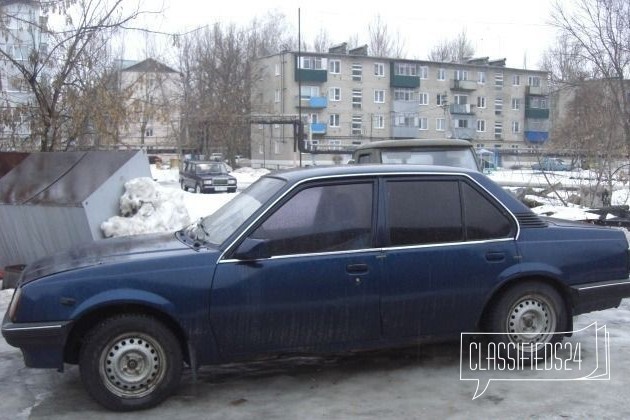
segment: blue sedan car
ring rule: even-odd
[[[379,165],[320,168],[275,173],[265,176],[212,215],[176,233],[105,240],[43,259],[25,268],[3,322],[2,333],[9,344],[21,348],[27,367],[63,369],[64,364],[78,364],[84,386],[99,403],[113,410],[133,410],[155,406],[177,388],[184,363],[194,370],[201,365],[247,360],[269,355],[311,352],[316,353],[412,345],[428,338],[457,339],[462,331],[488,331],[504,333],[496,339],[533,349],[563,337],[549,333],[571,331],[573,315],[618,306],[623,297],[630,295],[628,243],[622,230],[542,219],[481,173],[459,168]]]

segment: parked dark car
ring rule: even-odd
[[[191,189],[197,193],[214,192],[236,192],[237,188],[237,182],[236,178],[229,174],[228,168],[225,163],[212,161],[184,161],[181,166],[179,175],[181,188],[185,190]]]
[[[569,165],[565,164],[563,160],[558,158],[543,158],[539,162],[532,165],[531,167],[533,170],[544,171],[567,171],[571,169]]]
[[[63,369],[65,363],[78,364],[84,386],[99,403],[113,410],[143,409],[159,403],[177,388],[184,363],[195,369],[201,365],[223,363],[283,354],[335,352],[412,345],[426,339],[458,340],[461,332],[480,330],[507,333],[496,339],[520,347],[534,357],[543,344],[562,339],[549,333],[571,331],[573,315],[618,306],[622,298],[630,295],[628,243],[623,231],[598,226],[541,219],[510,194],[477,171],[404,165],[350,165],[273,173],[261,178],[215,213],[176,233],[103,240],[35,262],[25,269],[3,321],[2,333],[9,344],[21,348],[27,367]]]
[[[480,163],[472,143],[461,139],[408,139],[404,140],[385,140],[366,143],[357,147],[353,153],[352,162],[360,164],[367,163],[431,165],[451,166],[481,171]]]

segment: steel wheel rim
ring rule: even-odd
[[[557,317],[549,300],[541,295],[531,294],[522,297],[514,304],[510,308],[506,321],[506,331],[508,332],[510,341],[519,344],[535,344],[537,349],[546,343],[552,341],[554,332],[556,331]]]
[[[99,365],[99,373],[107,389],[119,398],[141,398],[151,393],[158,384],[162,381],[167,367],[166,362],[166,355],[162,346],[150,336],[140,333],[125,333],[109,341],[102,352]]]

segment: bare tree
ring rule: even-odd
[[[622,127],[622,135],[626,145],[630,147],[630,86],[625,80],[630,74],[630,3],[626,0],[574,0],[568,8],[562,3],[556,1],[552,15],[552,22],[579,52],[580,59],[587,63],[594,77],[600,78],[610,96],[611,104],[615,109]]]
[[[313,51],[320,53],[324,53],[327,52],[331,45],[331,42],[329,38],[328,34],[324,28],[320,28],[320,30],[315,37],[313,44]]]
[[[463,30],[455,39],[442,41],[432,48],[427,58],[432,61],[443,62],[449,62],[462,63],[474,56],[475,51],[470,40],[469,40],[465,30]]]
[[[402,58],[404,55],[404,42],[401,38],[400,33],[392,34],[390,33],[388,25],[384,22],[379,13],[368,26],[369,42],[368,47],[372,56],[385,57]]]
[[[0,28],[5,41],[0,46],[0,57],[11,69],[11,75],[21,82],[23,90],[31,93],[34,100],[27,106],[32,113],[30,127],[32,141],[44,152],[65,148],[64,127],[72,117],[66,100],[81,92],[84,74],[99,68],[98,63],[110,59],[106,54],[110,37],[123,26],[130,23],[142,13],[138,6],[134,7],[121,0],[80,0],[76,1],[52,0],[41,4],[41,17],[35,22],[35,15],[30,19],[21,14],[13,16],[6,5],[0,8],[0,22],[4,25],[8,22],[17,20],[18,25],[23,25],[30,37],[27,43],[20,33],[7,26]],[[16,48],[20,51],[17,55]]]

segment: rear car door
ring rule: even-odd
[[[516,223],[504,207],[471,180],[454,176],[419,176],[400,179],[389,179],[384,182],[385,195],[386,242],[384,268],[387,276],[382,285],[382,314],[384,335],[389,338],[452,334],[473,329],[487,295],[502,277],[507,269],[517,261],[517,251],[514,239],[517,231]]]
[[[211,308],[211,321],[220,350],[224,354],[242,354],[304,349],[334,350],[376,339],[380,337],[379,284],[381,272],[380,250],[373,247],[374,241],[376,181],[372,179],[359,181],[316,184],[302,187],[271,211],[269,215],[250,229],[247,239],[265,242],[272,257],[249,261],[240,261],[229,257],[218,264],[212,287]]]

